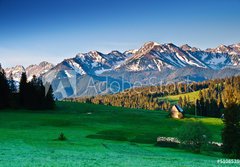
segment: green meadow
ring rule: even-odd
[[[200,154],[196,154],[180,149],[166,148],[155,146],[157,137],[162,136],[172,137],[176,136],[176,130],[187,121],[202,121],[210,130],[213,136],[214,141],[221,142],[220,136],[223,125],[221,120],[216,118],[186,118],[182,120],[176,120],[168,118],[168,113],[161,111],[151,111],[90,104],[66,102],[58,102],[57,107],[55,111],[4,110],[0,112],[0,166],[98,166],[170,166],[208,166],[217,166],[217,160],[223,158],[221,153],[215,152],[204,152]],[[67,137],[67,141],[62,141],[56,140],[61,132]]]
[[[159,100],[164,101],[168,101],[172,104],[177,104],[180,96],[183,98],[184,98],[184,96],[188,97],[189,95],[190,102],[195,102],[196,99],[198,99],[199,93],[199,91],[195,91],[193,92],[180,94],[178,95],[171,95],[163,97],[160,97]]]

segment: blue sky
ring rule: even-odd
[[[80,52],[87,52],[91,50],[97,50],[104,53],[114,50],[125,51],[125,50],[138,48],[146,42],[151,41],[155,41],[159,43],[166,43],[171,42],[180,45],[187,43],[190,45],[199,47],[203,49],[210,47],[215,47],[221,44],[240,43],[240,0],[152,0],[53,0],[0,0],[0,61],[4,67],[8,67],[20,64],[25,66],[38,63],[44,60],[54,63],[58,63],[65,58],[73,57]]]

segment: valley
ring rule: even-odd
[[[183,120],[178,120],[168,119],[166,111],[152,111],[137,109],[133,109],[81,103],[58,102],[55,111],[47,111],[11,110],[2,110],[0,113],[0,139],[1,145],[0,152],[1,166],[47,166],[50,164],[53,166],[96,166],[135,166],[139,164],[143,165],[152,166],[167,165],[170,161],[173,166],[207,166],[217,166],[217,160],[223,158],[221,153],[215,152],[204,152],[200,154],[191,153],[184,150],[164,147],[155,147],[157,136],[176,136],[176,130],[188,121],[201,121],[208,127],[213,135],[213,140],[219,142],[221,141],[220,133],[223,126],[222,121],[216,118],[187,118]],[[60,141],[56,140],[61,132],[67,137],[67,141]],[[12,159],[13,156],[18,158]]]
[[[189,167],[225,167],[240,166],[240,21],[240,0],[132,0],[0,0],[0,163],[0,167]]]

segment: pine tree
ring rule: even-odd
[[[190,103],[190,96],[188,94],[187,101],[189,105]]]
[[[224,121],[223,119],[224,124],[224,128],[222,133],[223,149],[223,153],[232,158],[240,158],[240,113],[240,109],[239,111],[240,106],[237,103],[237,99],[234,94],[232,87],[229,85],[228,84],[225,88],[224,93],[224,100],[226,104],[226,108],[224,111]]]
[[[0,64],[0,109],[2,109],[8,107],[9,107],[10,99],[10,90],[6,76],[4,71],[1,66]]]
[[[187,97],[185,96],[184,95],[183,106],[181,107],[187,107],[188,103],[187,101]]]
[[[204,96],[202,92],[203,91],[199,91],[199,100],[200,98],[199,103],[199,112],[200,116],[204,116],[205,114],[205,110],[204,112],[205,108],[205,105]]]
[[[41,102],[42,104],[41,100],[40,91],[38,83],[38,80],[36,76],[34,75],[32,79],[27,85],[27,107],[30,109],[42,109],[41,106]]]
[[[204,103],[203,117],[204,116],[210,116],[210,103],[208,98]]]
[[[39,77],[38,81],[38,85],[39,89],[38,87],[39,91],[38,89],[38,95],[40,99],[38,100],[40,101],[39,106],[40,104],[39,108],[46,109],[48,108],[45,107],[45,103],[46,99],[45,101],[46,97],[45,92],[45,88],[41,79]]]
[[[219,111],[220,111],[224,109],[224,104],[223,103],[221,94],[220,93],[217,100]]]
[[[54,109],[55,108],[55,104],[53,92],[52,86],[50,85],[49,89],[46,96],[46,102],[47,106],[46,104],[46,109]]]
[[[28,92],[27,77],[25,72],[23,73],[22,73],[20,81],[19,90],[20,99],[20,103],[21,107],[27,107],[28,97]]]
[[[211,98],[210,101],[210,103],[209,116],[214,117],[220,117],[219,109],[217,103],[217,101],[213,98]]]
[[[196,103],[196,113],[198,116],[202,116],[201,109],[200,102],[197,98]]]
[[[181,96],[180,95],[178,102],[178,103],[182,108],[183,104],[183,100]]]

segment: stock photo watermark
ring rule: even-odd
[[[63,70],[61,71],[53,70],[42,78],[45,89],[45,94],[47,94],[51,84],[55,93],[61,94],[62,97],[71,96],[71,97],[82,96],[91,94],[95,95],[100,94],[114,94],[122,91],[131,88],[134,93],[138,94],[142,93],[143,89],[136,89],[143,87],[149,87],[148,92],[152,94],[159,92],[166,92],[166,90],[169,95],[178,89],[181,84],[185,86],[185,92],[190,92],[194,91],[191,86],[191,82],[187,77],[184,81],[178,82],[169,81],[165,82],[156,77],[150,77],[146,80],[143,81],[141,80],[128,81],[123,75],[117,79],[109,76],[84,76],[79,74],[74,70]],[[164,86],[168,86],[166,85],[171,85],[171,89],[164,89]],[[65,89],[67,88],[69,92]],[[95,77],[101,77],[100,78]]]
[[[239,164],[240,166],[240,159],[218,159],[217,162],[219,164]]]

